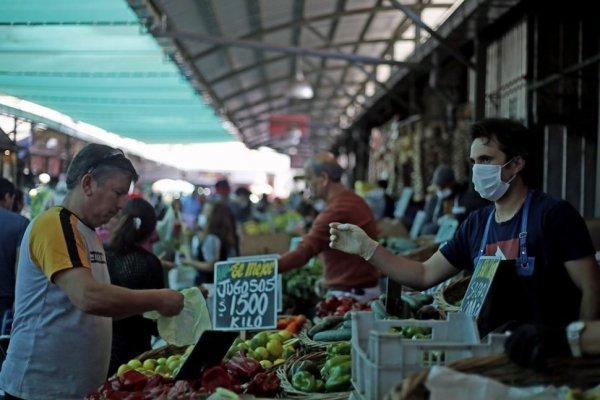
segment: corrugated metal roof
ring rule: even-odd
[[[423,29],[415,29],[415,23],[399,7],[396,1],[387,0],[180,0],[129,0],[134,9],[147,13],[149,19],[148,26],[161,43],[170,46],[190,69],[198,84],[207,89],[207,93],[222,115],[237,127],[244,142],[250,147],[268,146],[289,154],[295,151],[310,153],[318,149],[327,149],[363,108],[367,97],[377,89],[387,91],[386,81],[390,75],[402,69],[428,67],[402,62],[414,49],[430,35]],[[270,135],[269,118],[281,114],[304,114],[310,117],[310,134],[297,144],[285,137]],[[425,23],[434,28],[456,0],[402,0],[400,6],[407,6]],[[314,89],[314,99],[298,100],[290,97],[290,86],[299,69]]]

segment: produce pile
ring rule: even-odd
[[[274,397],[280,390],[280,383],[273,367],[281,364],[295,352],[299,341],[294,335],[298,325],[307,320],[304,315],[286,317],[278,322],[285,324],[287,329],[257,332],[251,339],[243,340],[238,337],[234,342],[220,365],[209,368],[203,373],[201,378],[193,381],[173,380],[179,369],[193,349],[193,345],[182,347],[170,346],[172,354],[156,357],[149,356],[141,359],[134,359],[120,366],[115,376],[111,378],[95,392],[88,394],[87,399],[126,399],[130,400],[143,399],[196,399],[214,392],[219,387],[235,393],[246,393],[258,396]]]
[[[193,346],[169,346],[148,352],[120,366],[116,374],[95,391],[86,396],[87,400],[98,399],[106,400],[117,399],[141,400],[150,399],[185,399],[228,398],[234,399],[243,393],[261,397],[285,397],[292,394],[305,393],[326,396],[330,394],[341,395],[352,390],[351,376],[352,372],[351,346],[352,334],[352,311],[370,311],[379,319],[399,319],[385,311],[385,295],[364,304],[351,297],[338,297],[330,296],[319,300],[314,293],[314,284],[321,275],[321,268],[318,263],[283,275],[283,287],[287,297],[301,303],[314,318],[299,313],[278,316],[277,329],[252,332],[248,331],[236,338],[221,362],[204,370],[200,377],[193,380],[174,380],[179,370],[193,350]],[[433,297],[420,293],[404,293],[400,299],[408,313],[408,318],[430,319],[443,317],[432,305]],[[389,333],[396,333],[404,339],[421,340],[431,339],[431,329],[408,325]]]
[[[301,268],[282,273],[283,293],[282,297],[283,301],[283,309],[286,313],[295,314],[303,314],[312,317],[314,312],[314,308],[319,299],[315,290],[317,282],[322,276],[322,267],[318,260],[314,259],[310,262]]]
[[[294,389],[307,393],[332,392],[342,392],[351,390],[351,371],[352,367],[351,352],[351,344],[347,340],[336,344],[327,345],[326,356],[324,362],[319,364],[309,359],[302,360],[291,368],[291,383]]]

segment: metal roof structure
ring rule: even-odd
[[[377,90],[388,90],[386,80],[401,69],[425,67],[404,61],[420,43],[424,42],[457,2],[452,0],[180,0],[129,0],[132,7],[143,18],[148,18],[148,27],[162,45],[176,53],[175,58],[188,68],[199,87],[203,87],[220,114],[237,128],[241,139],[250,148],[267,146],[288,154],[327,149],[365,106],[367,98]],[[308,117],[309,132],[300,139],[290,134],[273,134],[271,123],[275,117],[300,115]],[[312,86],[315,95],[310,99],[298,99],[291,96],[292,86],[299,74]]]
[[[114,133],[146,143],[194,143],[241,140],[250,148],[267,146],[289,155],[329,148],[335,139],[369,105],[369,97],[375,93],[388,91],[387,80],[399,72],[428,67],[422,63],[407,62],[406,57],[435,33],[435,29],[463,0],[55,0],[50,4],[43,0],[0,0],[0,92],[35,102]],[[291,97],[292,84],[300,78],[311,85],[314,93],[310,100]],[[272,121],[290,116],[293,122],[274,135]],[[303,124],[300,137],[294,124]]]

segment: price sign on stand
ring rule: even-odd
[[[277,291],[278,276],[277,265],[278,257],[270,255],[250,257],[241,257],[222,262],[215,263],[215,293],[215,299],[213,307],[213,319],[214,329],[219,330],[269,329],[276,327],[277,317]]]
[[[487,297],[495,275],[501,262],[501,259],[497,257],[481,256],[479,259],[466,291],[461,307],[461,311],[476,318],[478,318]]]

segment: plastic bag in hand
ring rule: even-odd
[[[172,317],[166,317],[161,315],[156,311],[152,311],[144,313],[144,317],[157,320],[157,326],[160,337],[170,344],[178,346],[184,346],[196,343],[204,331],[212,328],[212,324],[210,318],[206,302],[200,290],[196,287],[192,287],[181,291],[184,296],[184,307],[180,314]]]

